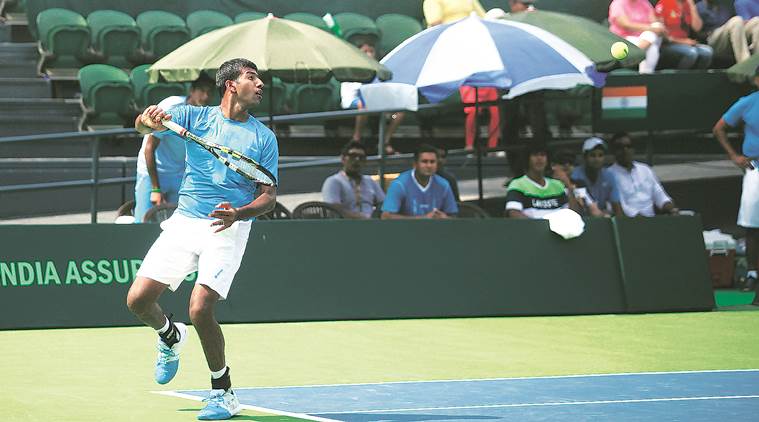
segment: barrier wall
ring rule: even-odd
[[[555,315],[696,310],[710,310],[714,306],[701,235],[701,225],[698,217],[660,217],[644,220],[588,219],[585,235],[567,242],[549,231],[546,221],[486,220],[420,221],[274,221],[255,223],[243,262],[228,299],[218,306],[218,318],[224,322],[260,322],[430,317],[461,317],[527,315]],[[70,225],[66,226],[0,226],[0,329],[55,327],[118,326],[139,324],[125,306],[125,295],[144,254],[160,231],[156,225]],[[187,305],[192,283],[185,283],[177,293],[164,293],[160,303],[181,320],[187,320]]]

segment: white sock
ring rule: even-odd
[[[169,329],[170,327],[170,321],[165,316],[166,320],[166,321],[163,327],[157,331],[159,335],[162,334],[166,333]]]
[[[218,379],[222,377],[225,374],[227,370],[227,366],[225,366],[225,367],[218,371],[211,371],[211,375],[212,379]]]
[[[757,270],[748,270],[747,273],[746,277],[748,278],[752,278],[756,279],[758,278],[757,274]]]

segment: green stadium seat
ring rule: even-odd
[[[77,13],[70,10],[59,8],[46,9],[38,14],[36,20],[39,37],[39,46],[41,57],[40,70],[43,66],[58,68],[78,68],[87,62],[87,51],[90,45],[90,30],[84,17]]]
[[[420,22],[413,18],[405,15],[397,14],[386,14],[377,18],[376,23],[381,35],[379,46],[380,54],[384,55],[391,51],[405,40],[422,31],[422,26]]]
[[[153,10],[144,12],[137,16],[136,22],[141,31],[141,39],[146,61],[151,63],[171,52],[188,41],[190,40],[189,31],[181,17],[169,12]]]
[[[341,29],[343,38],[355,45],[359,46],[364,43],[368,43],[377,46],[380,36],[380,32],[375,23],[372,19],[366,16],[355,13],[347,12],[343,13],[339,13],[333,17]]]
[[[325,21],[320,17],[316,15],[310,13],[302,12],[297,12],[295,13],[291,13],[284,16],[285,19],[291,20],[307,24],[329,32],[331,32]]]
[[[186,19],[187,27],[189,28],[191,37],[194,38],[217,29],[232,25],[234,23],[231,18],[221,12],[210,10],[199,10],[189,14]]]
[[[132,17],[125,13],[113,10],[99,10],[91,13],[87,18],[91,34],[91,45],[100,62],[120,67],[131,67],[130,62],[136,60],[135,53],[140,47],[140,30]]]
[[[124,125],[127,119],[134,117],[133,92],[128,73],[118,68],[103,64],[93,64],[82,67],[78,73],[79,82],[82,90],[82,101],[85,112],[86,123],[90,125]]]
[[[256,12],[244,12],[237,15],[234,20],[235,24],[260,19],[266,17],[267,15],[266,13]]]
[[[260,104],[249,110],[254,116],[268,116],[272,111],[274,115],[282,114],[286,107],[287,93],[287,89],[285,84],[280,79],[275,77],[272,83],[266,83],[263,98]],[[273,96],[273,108],[270,108],[270,96]]]
[[[180,83],[173,83],[161,82],[150,84],[148,78],[147,69],[152,65],[147,64],[134,67],[130,73],[130,79],[133,91],[135,102],[140,109],[149,105],[157,104],[164,99],[170,96],[181,95],[186,95],[186,90],[184,84]]]
[[[328,84],[300,84],[295,87],[292,93],[292,103],[294,112],[299,114],[304,113],[322,112],[336,109],[334,91],[332,85]]]

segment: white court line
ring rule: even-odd
[[[536,407],[545,406],[570,406],[583,405],[606,404],[635,403],[658,402],[686,401],[705,400],[747,399],[759,398],[759,395],[748,395],[746,396],[718,396],[696,397],[663,398],[643,399],[615,400],[586,401],[568,402],[532,403],[510,404],[480,405],[442,407],[411,408],[397,409],[382,409],[328,412],[312,412],[325,415],[348,414],[371,413],[406,412],[415,411],[431,411],[446,410],[469,409],[502,408]]]
[[[241,408],[248,410],[251,410],[266,413],[303,419],[308,420],[322,422],[341,422],[338,420],[324,418],[301,413],[290,412],[277,410],[263,407],[241,404]],[[173,391],[153,391],[153,393],[168,396],[199,401],[203,401],[202,397],[192,395]]]
[[[624,376],[647,375],[688,374],[713,373],[754,372],[759,372],[759,369],[735,369],[733,370],[706,370],[684,371],[646,372],[622,373],[592,374],[563,375],[555,376],[521,377],[489,378],[457,379],[427,380],[392,381],[382,382],[360,383],[330,384],[297,385],[275,386],[251,387],[235,387],[239,389],[256,390],[291,388],[305,388],[328,387],[355,386],[364,386],[394,384],[425,383],[454,382],[502,381],[515,380],[556,379],[578,378],[589,377],[607,377]]]

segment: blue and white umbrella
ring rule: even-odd
[[[384,57],[381,63],[393,72],[392,82],[414,85],[431,103],[442,101],[463,85],[479,87],[494,87],[508,90],[507,99],[533,91],[544,89],[568,89],[580,84],[603,86],[606,75],[596,71],[593,62],[576,48],[554,35],[538,27],[513,21],[481,19],[475,15],[449,24],[432,27],[408,39]]]

